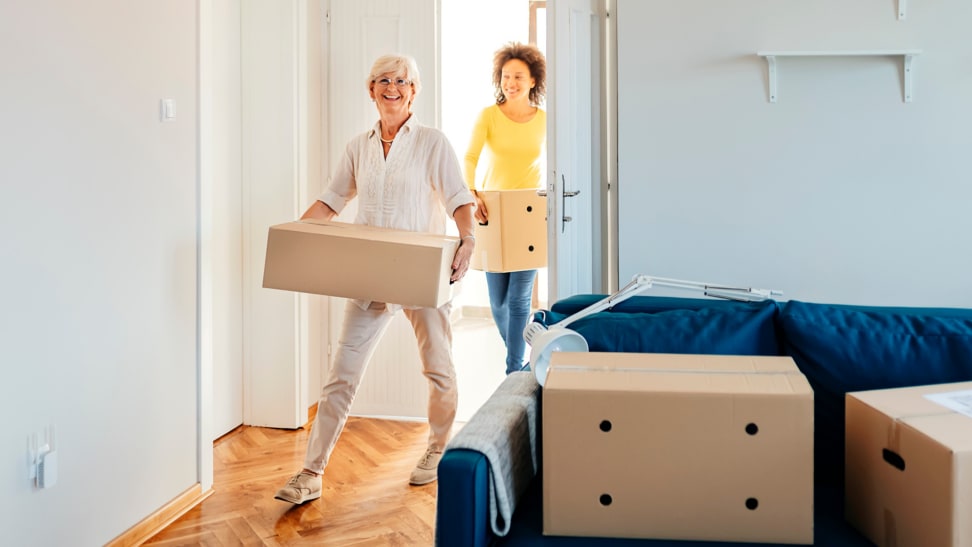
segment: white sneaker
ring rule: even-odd
[[[419,461],[416,467],[411,473],[409,483],[412,485],[422,485],[430,483],[437,480],[437,467],[442,457],[443,452],[429,448]]]
[[[296,504],[301,504],[321,497],[322,483],[322,476],[301,471],[290,478],[287,484],[276,493],[275,498],[284,501]]]

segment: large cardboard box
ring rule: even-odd
[[[477,192],[484,202],[489,219],[487,224],[476,224],[476,249],[471,262],[471,268],[488,272],[508,272],[535,269],[545,267],[547,262],[546,198],[538,195],[536,189],[520,190],[484,191]]]
[[[813,544],[813,391],[790,357],[554,352],[542,395],[544,535],[554,535]]]
[[[847,519],[878,546],[972,547],[972,382],[956,383],[848,393],[846,397],[845,510]]]
[[[458,237],[405,231],[336,222],[309,220],[284,223],[269,228],[263,287],[412,306],[439,307],[452,298],[453,290],[450,280],[452,262],[459,244]]]

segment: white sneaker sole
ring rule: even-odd
[[[438,476],[434,476],[434,477],[422,480],[418,480],[410,477],[409,484],[415,486],[420,486],[428,484],[436,481]]]
[[[309,501],[312,501],[321,497],[320,493],[313,494],[303,497],[291,497],[279,492],[274,496],[275,499],[299,505]]]

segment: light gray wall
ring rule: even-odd
[[[789,299],[866,304],[972,307],[972,215],[968,215],[972,197],[972,102],[972,40],[967,39],[972,3],[929,0],[907,2],[907,19],[898,20],[895,0],[792,2],[745,0],[730,3],[618,1],[619,274],[622,284],[635,273],[783,289]],[[903,103],[900,57],[779,59],[779,102],[768,102],[766,62],[755,54],[760,50],[880,50],[923,49],[914,66],[914,102]]]
[[[12,545],[101,545],[197,483],[197,84],[197,3],[190,0],[158,2],[49,0],[42,2],[4,2],[0,10],[0,204],[2,305],[0,309],[0,411],[4,425],[0,440],[0,523],[4,543]],[[54,424],[60,461],[58,483],[49,490],[34,490],[26,475],[27,437]],[[159,102],[163,97],[177,100],[177,121],[160,123]]]

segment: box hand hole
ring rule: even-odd
[[[602,420],[599,425],[600,430],[604,432],[609,432],[612,428],[612,423],[608,420]]]
[[[902,471],[906,470],[905,469],[905,461],[900,455],[893,451],[885,448],[886,449],[882,449],[882,454],[884,461],[885,461],[892,466]]]
[[[750,423],[745,426],[745,430],[748,435],[753,436],[757,434],[759,430],[758,426],[754,423]]]

